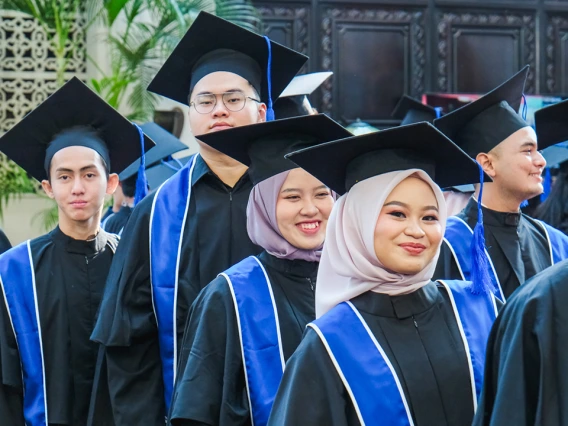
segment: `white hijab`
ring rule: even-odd
[[[430,185],[437,199],[440,225],[445,229],[447,216],[445,200],[441,190],[423,170],[411,169],[382,174],[359,182],[337,201],[331,213],[327,227],[327,233],[318,273],[315,298],[316,302],[316,317],[320,317],[339,303],[349,300],[368,291],[373,291],[394,296],[412,293],[430,282],[435,269],[440,250],[423,270],[413,275],[405,275],[387,270],[377,258],[374,247],[374,232],[380,212],[386,200],[394,188],[407,177],[414,175]]]

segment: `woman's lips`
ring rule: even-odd
[[[422,253],[426,248],[424,245],[415,243],[405,243],[398,245],[412,255],[418,255]]]
[[[318,221],[315,221],[311,222],[304,222],[296,224],[296,227],[302,232],[306,234],[311,235],[318,233],[318,232],[320,228],[320,222]]]
[[[75,201],[70,204],[75,208],[82,208],[86,206],[88,204],[87,201]]]

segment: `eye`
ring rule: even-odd
[[[403,212],[399,211],[392,211],[394,212],[389,212],[388,214],[395,217],[400,218],[406,218],[405,214]]]
[[[301,198],[297,195],[288,195],[290,196],[286,196],[285,199],[290,200],[298,200]]]
[[[423,218],[424,221],[438,221],[438,217],[434,215],[428,215]]]
[[[89,173],[85,175],[87,176],[86,177],[90,179],[91,178],[97,177],[95,176],[97,175],[93,173]]]
[[[69,179],[70,177],[66,175],[63,175],[61,176],[57,179],[65,181]]]
[[[322,198],[326,197],[331,195],[329,191],[328,193],[326,190],[326,192],[322,192],[317,194],[316,196]]]

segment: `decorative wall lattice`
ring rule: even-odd
[[[33,18],[17,12],[1,12],[0,17],[0,133],[7,131],[36,106],[44,100],[57,89],[56,78],[56,58],[50,46],[46,32]],[[87,70],[86,53],[86,41],[84,32],[80,30],[80,21],[70,34],[67,45],[69,56],[66,69],[69,74],[84,78]]]

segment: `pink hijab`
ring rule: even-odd
[[[281,188],[288,176],[290,169],[260,182],[254,186],[249,197],[249,201],[247,207],[247,230],[250,238],[253,243],[263,248],[270,254],[278,258],[293,260],[299,259],[312,262],[319,262],[322,251],[322,246],[312,250],[308,250],[300,249],[290,244],[281,234],[277,223],[276,212],[276,205]]]
[[[339,303],[349,300],[368,291],[387,294],[392,296],[412,293],[430,282],[434,272],[439,254],[439,248],[436,255],[424,269],[415,275],[405,275],[387,270],[377,258],[374,248],[374,232],[379,214],[388,196],[397,185],[408,177],[414,174],[431,186],[437,199],[441,226],[445,229],[447,216],[445,200],[441,190],[426,173],[419,168],[382,174],[362,181],[353,186],[350,191],[341,197],[334,206],[328,222],[326,240],[319,267],[315,297],[316,301],[316,317],[320,317]]]

